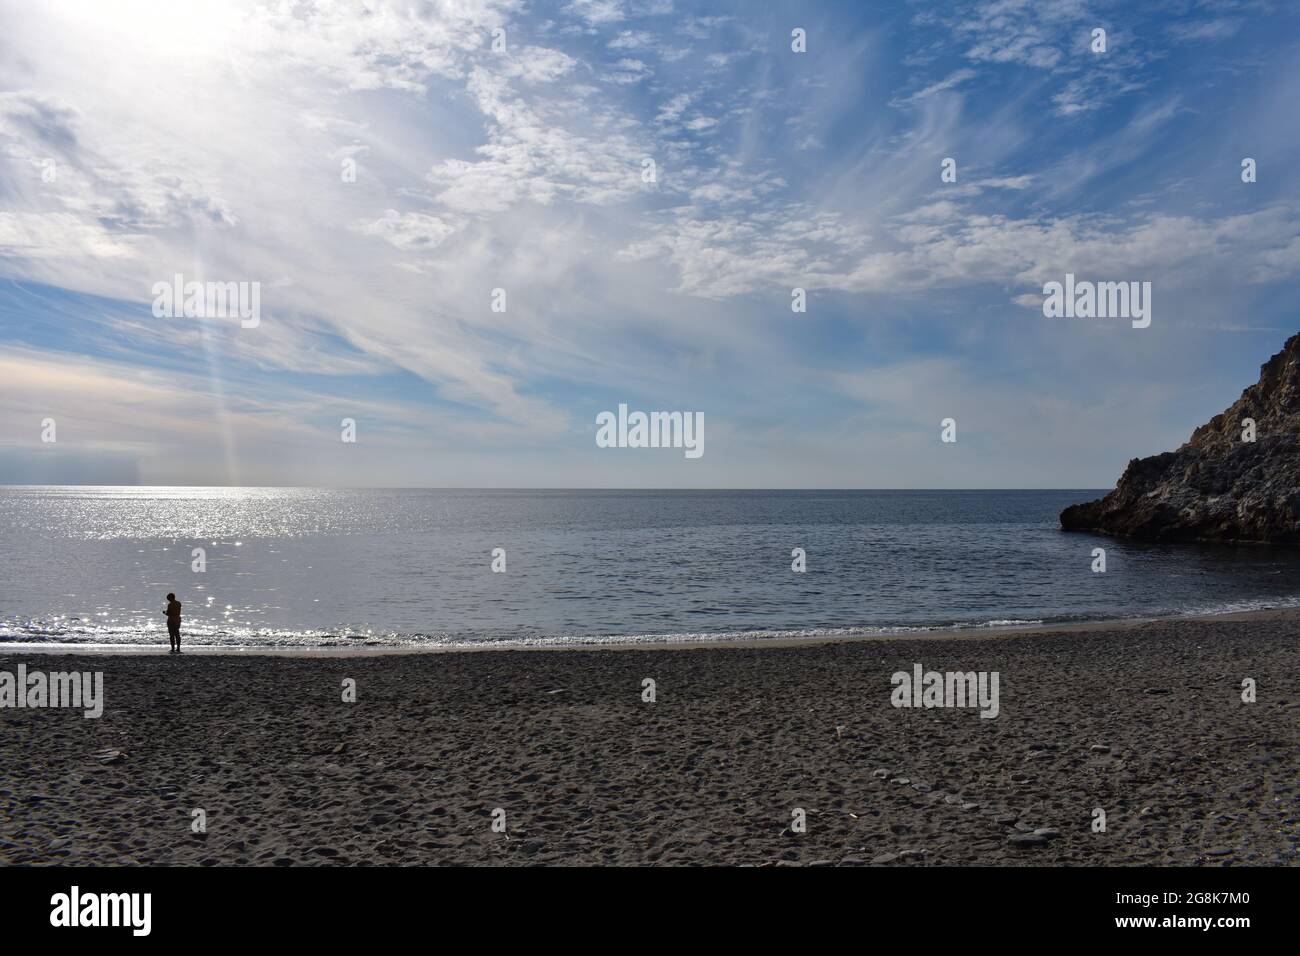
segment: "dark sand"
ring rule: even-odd
[[[1300,787],[1300,616],[1275,614],[1235,620],[1155,622],[1135,627],[1008,636],[846,642],[797,647],[440,654],[357,658],[57,656],[0,651],[0,669],[103,670],[107,703],[102,720],[84,720],[79,711],[0,709],[0,861],[17,864],[712,864],[1061,865],[1132,864],[1280,865],[1300,861],[1297,792]],[[896,709],[890,705],[890,675],[917,662],[929,669],[999,671],[1001,716],[982,720],[975,709]],[[194,808],[207,811],[207,835],[190,832]],[[1242,703],[1241,680],[1258,681],[1258,702]],[[341,680],[357,681],[357,703],[341,702]],[[807,811],[806,833],[788,830],[796,806]],[[491,810],[505,809],[508,833],[491,831]],[[642,703],[641,681],[657,681],[657,703]],[[1091,832],[1095,807],[1107,812],[1107,832]],[[117,763],[100,763],[93,754],[110,748],[124,753]]]

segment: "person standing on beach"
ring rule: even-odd
[[[170,653],[181,653],[180,646],[181,602],[177,601],[173,592],[167,595],[168,603],[166,609],[167,624],[171,649]]]

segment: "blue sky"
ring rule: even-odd
[[[424,3],[103,2],[0,6],[0,482],[516,486],[811,487],[1108,487],[1130,458],[1173,448],[1233,400],[1296,327],[1300,262],[1299,11],[1261,0],[703,3],[674,0],[452,0]],[[619,407],[703,412],[706,453],[595,447],[596,414]],[[1153,321],[1044,318],[1042,286],[1069,273],[1096,281],[1151,281]],[[254,329],[229,318],[155,318],[152,287],[180,272],[190,279],[260,283],[262,322]],[[957,419],[957,443],[940,442],[940,420]],[[340,442],[341,418],[357,420],[357,443]],[[792,288],[807,289],[808,312],[791,312]],[[1258,181],[1242,183],[1242,158],[1257,161]],[[941,182],[941,161],[956,160],[957,182]],[[57,422],[57,443],[41,442],[43,419]],[[489,308],[495,288],[506,290],[506,313]],[[806,53],[791,51],[793,29],[806,31]],[[1106,30],[1105,53],[1090,49],[1096,28]],[[654,159],[656,182],[643,182],[643,160]]]

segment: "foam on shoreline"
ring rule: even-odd
[[[985,624],[887,629],[823,629],[812,631],[753,631],[724,634],[677,634],[580,638],[573,637],[493,640],[474,643],[461,641],[429,644],[326,646],[185,644],[183,653],[195,656],[338,658],[521,651],[628,650],[674,650],[737,647],[792,647],[822,645],[828,643],[918,639],[931,640],[965,640],[1032,636],[1042,634],[1115,632],[1158,624],[1227,621],[1300,621],[1300,608],[1287,607],[1142,618],[1118,618],[1052,623],[1037,621],[996,621]],[[0,657],[8,651],[27,654],[136,656],[168,653],[166,644],[153,644],[29,642],[0,642]]]

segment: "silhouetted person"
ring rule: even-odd
[[[180,635],[181,613],[182,603],[176,600],[174,593],[167,594],[168,603],[166,610],[167,625],[169,634],[170,653],[180,653]]]

